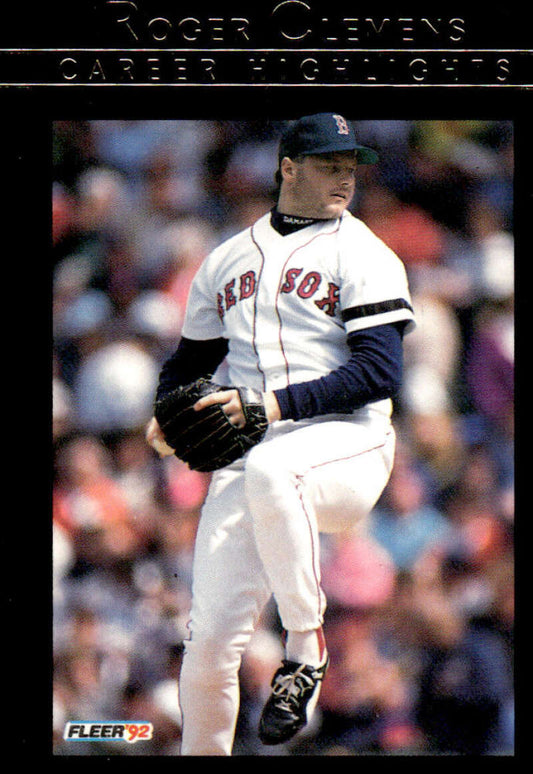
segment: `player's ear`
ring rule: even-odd
[[[294,161],[288,157],[283,157],[280,163],[280,170],[281,176],[283,180],[293,178],[295,173],[296,165]]]

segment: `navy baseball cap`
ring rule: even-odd
[[[303,117],[294,122],[285,132],[281,139],[279,149],[279,162],[284,157],[294,158],[300,155],[315,155],[343,151],[356,151],[356,157],[359,164],[373,164],[379,160],[378,154],[370,148],[359,144],[356,139],[353,127],[342,115],[335,113],[320,113]]]

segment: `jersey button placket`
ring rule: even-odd
[[[288,364],[284,353],[281,335],[281,327],[282,323],[279,314],[279,290],[282,279],[282,274],[287,258],[287,250],[280,250],[278,245],[275,253],[264,248],[265,262],[260,282],[258,286],[256,321],[257,340],[256,346],[266,381],[265,389],[273,389],[286,385],[287,381]]]

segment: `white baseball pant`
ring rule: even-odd
[[[193,574],[193,599],[189,625],[191,636],[186,642],[179,689],[183,721],[181,755],[231,755],[239,704],[238,673],[243,653],[267,601],[273,593],[284,629],[303,632],[317,629],[322,623],[326,602],[320,583],[319,532],[335,532],[350,528],[373,508],[388,479],[393,465],[395,434],[389,423],[372,428],[344,418],[307,424],[283,422],[270,427],[264,440],[239,461],[215,473],[201,515],[196,541]]]

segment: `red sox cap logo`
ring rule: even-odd
[[[333,118],[337,125],[337,130],[338,134],[343,135],[349,135],[349,128],[347,123],[345,119],[341,115],[337,114],[333,114]]]

